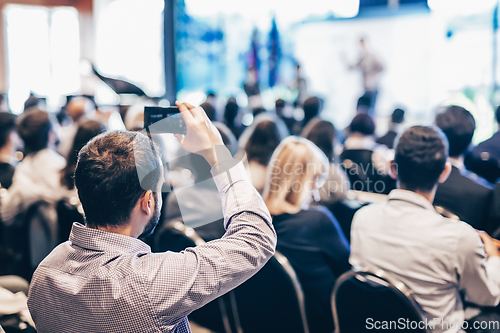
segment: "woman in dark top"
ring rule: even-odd
[[[333,332],[333,319],[330,299],[335,282],[339,275],[350,269],[348,261],[349,255],[349,245],[335,217],[324,207],[309,208],[312,197],[318,198],[317,190],[328,173],[328,160],[318,147],[306,139],[295,137],[289,137],[280,144],[271,158],[264,194],[264,199],[273,217],[273,221],[278,237],[277,250],[284,254],[289,260],[297,274],[305,294],[307,318],[311,333]]]

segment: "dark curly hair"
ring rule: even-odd
[[[104,226],[117,226],[127,224],[130,214],[139,199],[147,190],[151,190],[157,195],[157,187],[162,179],[160,154],[152,141],[146,136],[138,132],[115,131],[97,135],[80,150],[75,175],[75,184],[84,210],[87,225],[91,227]],[[143,179],[139,179],[139,174],[145,175]]]
[[[399,184],[401,188],[413,191],[419,190],[423,192],[429,192],[433,189],[445,167],[448,156],[448,142],[443,132],[438,128],[434,126],[413,126],[407,130],[402,134],[397,142],[394,161],[396,165]]]

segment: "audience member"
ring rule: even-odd
[[[296,122],[295,118],[293,116],[293,109],[287,105],[285,101],[281,99],[277,99],[275,103],[275,112],[277,116],[281,118],[286,125],[290,133],[293,133]],[[291,111],[287,113],[288,108]]]
[[[302,128],[306,126],[309,121],[315,117],[319,116],[320,112],[321,113],[323,101],[319,98],[315,96],[306,99],[303,104],[304,116],[303,120],[302,121]]]
[[[247,155],[249,169],[249,173],[252,183],[259,193],[262,193],[265,185],[267,169],[271,156],[278,145],[288,135],[285,123],[284,125],[280,118],[264,114],[256,118],[252,126],[247,129],[240,140],[240,146],[243,147]]]
[[[389,162],[393,155],[386,146],[377,144],[374,137],[375,131],[375,124],[372,118],[367,114],[362,113],[355,116],[349,127],[349,135],[344,144],[344,148],[340,156],[340,160],[348,175],[351,183],[352,189],[360,191],[380,193],[386,194],[395,188],[395,182],[389,175]]]
[[[18,148],[20,148],[20,142],[16,129],[16,116],[9,112],[0,112],[0,187],[7,188],[11,186],[15,168],[19,162],[15,158],[15,154]]]
[[[24,106],[24,111],[28,110],[32,108],[44,108],[46,104],[46,102],[44,98],[42,98],[35,96],[31,91],[30,94],[27,100],[25,101]]]
[[[176,188],[174,186],[174,191],[168,195],[164,211],[164,221],[160,223],[167,226],[174,222],[179,221],[194,229],[200,237],[206,241],[210,241],[222,237],[225,233],[223,217],[222,203],[215,183],[211,176],[210,172],[211,168],[207,161],[201,156],[196,154],[187,154],[180,158],[188,160],[184,164],[193,176],[193,184]],[[234,155],[235,153],[234,148],[237,148],[237,142],[234,136],[224,124],[213,122],[220,134],[224,144]],[[182,170],[180,174],[182,178]]]
[[[68,190],[72,190],[74,187],[74,180],[73,178],[77,163],[78,155],[79,151],[94,137],[106,131],[106,128],[104,124],[98,121],[92,120],[88,120],[81,123],[78,128],[75,136],[73,142],[72,148],[70,149],[67,163],[66,167],[62,170],[61,177],[61,181],[62,185],[68,188]]]
[[[484,185],[488,184],[483,180],[481,184],[479,177],[467,171],[464,166],[464,154],[471,142],[475,129],[475,121],[470,112],[459,106],[449,106],[444,111],[437,114],[435,121],[436,125],[445,133],[449,142],[449,157],[448,159],[452,166],[451,173],[446,182],[439,185],[435,196],[434,204],[442,207],[457,215],[461,220],[467,222],[475,228],[480,230],[484,230],[488,229],[487,222],[487,217],[491,203],[492,195],[492,190]]]
[[[355,267],[384,270],[394,275],[411,290],[415,299],[422,309],[429,323],[434,326],[433,332],[459,332],[464,319],[464,307],[460,292],[465,292],[467,300],[479,305],[496,306],[500,300],[500,254],[497,244],[484,232],[478,232],[466,223],[446,218],[436,212],[432,204],[438,183],[444,183],[451,171],[451,165],[447,162],[448,150],[447,138],[437,127],[414,126],[404,132],[397,143],[395,158],[391,163],[391,171],[398,179],[398,188],[390,193],[388,203],[372,204],[359,210],[356,214],[352,226],[350,263]]]
[[[72,121],[71,125],[62,127],[60,135],[60,142],[58,148],[59,153],[64,157],[68,159],[73,142],[75,136],[81,122],[89,118],[91,114],[95,112],[95,107],[91,100],[85,97],[72,97],[68,102],[66,106],[66,110],[67,114],[71,119]]]
[[[304,129],[302,133],[302,137],[306,138],[316,145],[327,157],[330,164],[328,177],[324,185],[319,190],[321,201],[321,203],[329,205],[346,198],[346,193],[350,188],[350,182],[345,172],[339,164],[333,162],[337,159],[335,157],[336,130],[331,122],[317,118],[313,118]]]
[[[237,139],[241,134],[243,129],[241,123],[237,123],[238,116],[239,112],[239,107],[235,98],[229,98],[225,107],[224,114],[224,122],[226,125],[232,132]]]
[[[260,269],[274,253],[276,238],[269,213],[260,196],[249,183],[241,164],[235,165],[222,146],[222,139],[202,109],[178,103],[187,127],[187,135],[178,137],[184,149],[193,152],[201,152],[212,167],[212,172],[224,205],[225,224],[227,232],[222,239],[178,253],[151,253],[149,246],[135,238],[152,232],[158,220],[162,204],[160,192],[164,180],[163,170],[158,150],[144,134],[131,132],[109,132],[94,138],[80,151],[75,176],[75,183],[86,215],[86,226],[74,224],[69,242],[61,244],[41,263],[35,272],[30,287],[28,305],[38,332],[141,332],[145,329],[166,332],[190,332],[187,315],[242,283]],[[141,181],[138,176],[144,172],[148,175]],[[72,310],[68,317],[68,309]]]
[[[205,111],[208,117],[211,121],[216,121],[217,119],[217,113],[215,107],[211,103],[205,102],[200,105]]]
[[[471,171],[484,178],[491,183],[495,184],[500,176],[500,131],[497,131],[492,137],[480,143],[473,149],[472,154],[468,155],[465,161],[465,166]],[[495,117],[497,125],[500,127],[500,105],[495,112]]]
[[[66,193],[60,182],[60,174],[66,163],[65,159],[56,152],[56,144],[58,140],[57,136],[53,130],[52,123],[49,115],[46,111],[36,110],[32,110],[24,113],[18,120],[17,129],[24,143],[26,156],[16,169],[12,180],[12,184],[6,196],[2,198],[2,203],[0,206],[0,213],[2,221],[7,225],[11,225],[16,222],[16,216],[22,218],[23,214],[34,202],[43,201],[49,203],[54,203],[60,200]]]
[[[308,208],[313,195],[321,186],[328,173],[329,162],[327,158],[318,147],[306,139],[297,137],[289,137],[282,141],[272,156],[268,171],[264,199],[273,217],[273,223],[278,236],[278,245],[277,249],[287,257],[296,272],[305,294],[307,318],[311,333],[333,332],[333,322],[330,298],[337,277],[351,268],[348,263],[349,251],[349,245],[335,217],[325,207]]]
[[[403,109],[397,108],[392,112],[391,119],[388,132],[384,135],[376,140],[377,144],[382,144],[386,146],[390,149],[394,149],[394,142],[397,136],[401,131],[404,120],[404,115],[405,113]]]

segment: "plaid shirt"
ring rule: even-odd
[[[190,332],[187,315],[242,283],[258,271],[274,253],[276,238],[269,213],[261,197],[246,178],[245,171],[241,163],[227,171],[218,170],[218,165],[211,171],[221,195],[227,231],[222,238],[194,248],[189,248],[180,253],[152,253],[150,247],[138,239],[114,233],[88,228],[78,223],[74,223],[69,241],[60,245],[49,254],[35,271],[29,293],[28,306],[39,332],[135,332],[168,332],[185,333]]]

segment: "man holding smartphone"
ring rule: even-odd
[[[28,305],[39,332],[190,332],[187,315],[242,283],[258,271],[275,252],[276,235],[271,222],[271,217],[261,197],[248,180],[242,164],[234,164],[217,130],[200,107],[177,103],[187,128],[186,135],[176,134],[183,148],[203,156],[212,167],[212,173],[222,199],[226,233],[222,238],[180,253],[152,253],[149,246],[136,238],[154,230],[162,204],[160,191],[164,180],[159,154],[149,138],[140,133],[124,132],[110,132],[96,137],[81,150],[75,174],[75,182],[86,216],[86,226],[74,223],[69,241],[60,245],[47,256],[35,271],[29,292]],[[137,173],[141,168],[148,174],[140,181]]]

